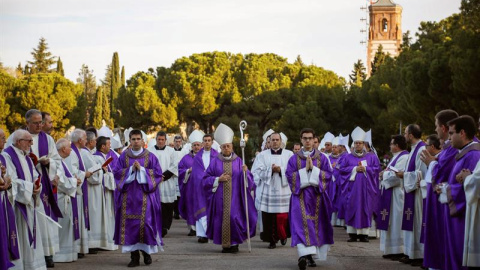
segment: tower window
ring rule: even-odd
[[[387,19],[383,19],[382,24],[383,31],[386,32],[388,31],[388,24]]]

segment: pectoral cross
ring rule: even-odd
[[[272,190],[273,193],[277,193],[278,192],[278,188],[277,190],[275,186]]]
[[[10,237],[13,243],[14,248],[16,245],[16,240],[17,236],[15,232],[15,231],[12,230],[11,235]]]
[[[388,209],[383,209],[381,212],[382,217],[382,221],[385,221],[387,215],[389,215],[388,211],[386,210]]]
[[[75,229],[78,229],[78,218],[75,218],[74,222],[75,226]]]
[[[407,215],[407,220],[410,220],[411,216],[413,213],[409,207],[406,212],[405,210],[405,214]]]

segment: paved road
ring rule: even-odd
[[[261,241],[258,236],[252,239],[252,253],[248,252],[246,244],[240,245],[240,252],[236,254],[221,254],[221,247],[211,243],[205,244],[198,244],[196,237],[188,237],[185,220],[174,220],[172,228],[164,239],[165,251],[152,256],[154,263],[147,267],[141,261],[141,266],[135,269],[146,269],[146,267],[153,269],[220,269],[224,270],[245,269],[297,269],[297,253],[295,248],[290,247],[290,241],[284,246],[279,245],[273,250],[267,249],[268,244]],[[327,261],[317,262],[317,267],[308,269],[352,269],[356,270],[367,269],[387,269],[391,270],[402,269],[421,269],[393,261],[382,259],[379,249],[379,239],[373,240],[368,243],[347,243],[348,236],[343,228],[334,228],[334,234],[335,242],[328,255]],[[119,251],[101,251],[95,255],[89,255],[73,263],[56,263],[55,269],[75,270],[110,269],[125,269],[130,259],[128,254],[123,254]]]

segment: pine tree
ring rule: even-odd
[[[56,72],[63,76],[64,76],[64,73],[63,64],[59,56],[57,63],[57,65]]]
[[[110,72],[111,81],[110,82],[110,104],[111,108],[110,111],[111,113],[115,112],[115,104],[118,96],[118,92],[121,85],[120,78],[119,57],[117,51],[113,54]]]
[[[98,87],[96,91],[96,96],[95,107],[93,115],[93,119],[92,124],[94,127],[98,129],[101,128],[102,124],[102,119],[103,113],[102,109],[103,103],[103,95],[102,88],[100,87]]]
[[[104,89],[101,91],[103,92],[102,105],[102,117],[105,121],[107,125],[111,127],[113,130],[113,119],[111,118],[111,114],[109,102],[107,95],[107,91]]]
[[[362,85],[362,83],[366,78],[366,69],[364,65],[360,59],[354,64],[354,68],[352,72],[349,76],[351,85],[355,85],[359,87],[363,86]]]
[[[385,61],[386,55],[383,51],[383,46],[381,45],[380,44],[377,51],[375,54],[373,61],[372,60],[371,76],[373,76],[378,69]]]
[[[125,71],[124,66],[122,66],[121,73],[121,86],[124,87],[125,87]]]
[[[23,68],[20,62],[19,63],[16,69],[16,76],[17,78],[22,76],[23,74]]]
[[[77,83],[82,85],[82,87],[86,101],[87,105],[86,104],[85,126],[87,126],[93,122],[93,118],[95,106],[96,92],[96,79],[93,74],[93,70],[89,70],[87,65],[83,64],[79,73],[79,77],[77,79]]]
[[[51,72],[50,66],[54,64],[55,62],[55,58],[56,57],[52,56],[52,53],[48,51],[48,45],[45,38],[41,37],[38,45],[36,49],[34,48],[32,53],[31,51],[34,61],[28,61],[28,62],[31,66],[31,74],[38,73],[47,73]]]

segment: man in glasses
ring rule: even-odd
[[[37,168],[41,175],[41,180],[43,188],[40,195],[42,204],[40,206],[39,211],[40,211],[56,221],[63,216],[58,206],[56,195],[57,190],[56,186],[60,178],[59,169],[61,165],[61,158],[58,153],[56,148],[56,144],[53,138],[49,135],[42,131],[43,123],[42,114],[39,110],[31,109],[25,114],[26,125],[27,129],[31,135],[34,143],[31,147],[31,152],[35,155],[38,160]],[[59,243],[58,228],[51,222],[39,214],[38,221],[38,228],[41,233],[44,252],[47,267],[54,267],[53,256],[59,249]]]
[[[306,269],[307,264],[311,267],[317,266],[315,260],[326,260],[327,254],[330,247],[333,243],[333,229],[330,222],[331,210],[331,203],[326,190],[328,184],[332,178],[332,169],[328,157],[313,147],[313,140],[315,137],[314,129],[306,128],[301,131],[300,136],[303,148],[290,158],[287,166],[286,175],[292,192],[289,216],[292,241],[291,246],[296,246],[299,257],[298,262],[299,269]]]

